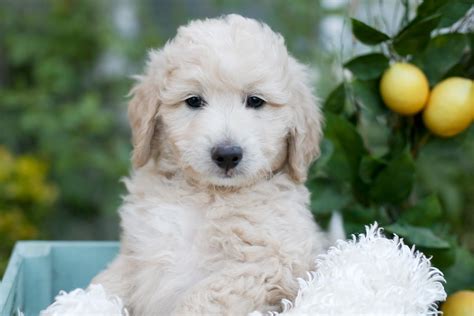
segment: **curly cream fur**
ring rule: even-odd
[[[220,18],[195,21],[179,29],[176,37],[159,50],[151,51],[144,75],[138,76],[129,105],[129,116],[133,137],[133,174],[125,180],[128,193],[120,210],[123,230],[120,253],[113,263],[92,281],[104,285],[108,293],[121,297],[132,315],[192,315],[213,314],[242,315],[254,310],[279,311],[281,298],[294,299],[298,288],[297,279],[312,269],[315,257],[326,247],[325,237],[319,230],[308,208],[309,193],[303,184],[309,166],[318,154],[321,134],[321,115],[310,87],[307,69],[288,54],[282,37],[271,30],[267,25],[234,14]],[[243,159],[231,174],[225,174],[211,161],[210,150],[221,143],[237,144],[243,148]],[[183,100],[192,95],[200,95],[207,103],[202,109],[189,109]],[[245,107],[245,98],[250,95],[259,96],[267,102],[262,109],[253,109]]]

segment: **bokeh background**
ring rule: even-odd
[[[177,28],[191,19],[217,16],[233,12],[264,20],[274,28],[285,35],[290,50],[305,62],[322,66],[323,80],[320,85],[330,87],[333,70],[329,69],[334,58],[322,38],[324,17],[333,12],[337,18],[334,27],[341,28],[344,1],[332,1],[327,9],[318,1],[287,1],[157,0],[106,0],[102,1],[88,0],[75,1],[61,0],[0,0],[0,263],[0,267],[5,264],[14,241],[20,239],[117,239],[119,229],[117,212],[123,187],[119,180],[129,172],[130,134],[126,116],[127,93],[132,84],[131,76],[142,71],[147,50],[161,46],[175,34]]]
[[[126,117],[127,93],[132,84],[131,76],[141,72],[148,49],[159,47],[175,34],[177,27],[194,18],[212,17],[227,13],[236,13],[263,20],[285,37],[289,50],[298,58],[311,66],[314,73],[316,91],[323,100],[343,77],[342,63],[350,57],[372,49],[356,42],[351,34],[348,17],[352,16],[378,26],[390,35],[396,31],[403,16],[403,6],[416,7],[419,1],[278,0],[139,0],[80,0],[0,0],[0,276],[7,261],[13,243],[20,239],[59,239],[64,240],[117,239],[119,232],[117,209],[124,189],[119,178],[126,176],[130,167],[130,133]],[[422,149],[416,162],[416,175],[420,188],[437,194],[451,231],[466,249],[474,250],[474,129],[472,125],[469,130],[450,140],[435,139]],[[324,224],[331,212],[343,206],[344,190],[336,194],[329,187],[319,186],[315,183],[312,209]],[[373,219],[357,211],[347,215],[359,217],[353,230],[361,229]]]

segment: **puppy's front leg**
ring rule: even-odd
[[[256,310],[265,311],[278,311],[280,308],[280,302],[283,297],[291,298],[296,292],[297,286],[293,279],[284,280],[283,284],[278,284],[277,280],[282,281],[283,269],[265,269],[265,262],[260,265],[250,265],[234,264],[219,272],[213,274],[188,290],[178,304],[174,311],[173,315],[181,316],[196,315],[246,315],[251,312]]]

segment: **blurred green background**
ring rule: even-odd
[[[371,49],[357,42],[351,37],[349,15],[379,26],[390,35],[396,32],[400,21],[405,18],[403,7],[415,8],[420,1],[411,1],[279,0],[245,1],[231,0],[105,0],[101,1],[89,0],[0,0],[0,276],[14,241],[20,239],[117,239],[119,231],[117,211],[124,188],[119,180],[128,173],[131,147],[126,115],[127,92],[132,83],[131,76],[141,72],[148,48],[160,47],[175,34],[176,28],[191,19],[216,16],[227,13],[236,13],[263,20],[285,37],[289,50],[298,58],[313,67],[317,92],[323,100],[344,76],[342,64],[346,59]],[[474,246],[474,127],[450,140],[434,139],[420,150],[416,163],[416,193],[436,194],[435,210],[444,214],[443,219],[448,226],[440,228],[448,231],[457,243],[473,252]],[[314,191],[312,208],[317,218],[324,224],[333,210],[342,210],[347,220],[346,227],[349,233],[360,231],[377,217],[371,213],[379,210],[363,209],[353,200],[342,180],[336,185],[318,179],[317,173],[323,170],[332,145],[329,140],[324,142],[322,162],[314,168],[309,185]],[[371,141],[380,137],[380,126],[369,121],[364,129]]]
[[[274,29],[283,33],[292,52],[306,62],[328,64],[321,61],[332,56],[321,51],[318,42],[321,16],[325,13],[318,1],[297,1],[290,4],[285,1],[227,1],[215,0],[173,1],[83,0],[79,1],[57,0],[0,0],[0,259],[0,271],[6,262],[13,242],[19,239],[117,239],[119,228],[117,210],[123,190],[120,178],[127,175],[130,165],[130,133],[126,116],[127,93],[132,84],[131,76],[142,71],[148,49],[160,47],[175,34],[177,28],[191,19],[217,16],[234,12],[267,21]],[[344,9],[339,5],[335,10],[339,13]]]

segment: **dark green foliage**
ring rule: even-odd
[[[355,19],[351,19],[353,32],[354,36],[363,43],[370,45],[378,44],[385,41],[389,39],[389,36],[382,32],[377,30],[361,21]]]
[[[412,190],[414,182],[415,168],[412,157],[408,151],[405,151],[393,159],[376,175],[372,183],[369,195],[372,200],[377,203],[396,204],[400,203],[408,197]]]
[[[465,34],[453,33],[445,34],[434,37],[429,43],[425,51],[421,54],[416,55],[413,61],[419,68],[425,69],[425,73],[431,85],[433,85],[443,79],[452,67],[459,63],[468,48],[468,42]]]
[[[420,5],[417,10],[417,16],[421,18],[431,15],[436,14],[440,14],[441,18],[440,27],[448,27],[456,22],[465,15],[468,10],[474,5],[474,0],[425,0]]]
[[[405,210],[401,215],[399,219],[401,221],[408,224],[418,226],[424,226],[429,227],[441,219],[443,215],[443,210],[440,202],[438,197],[434,194],[422,199],[421,199],[413,206]]]
[[[386,109],[383,105],[382,100],[378,92],[378,80],[361,80],[356,77],[351,83],[351,87],[355,103],[360,109],[363,114],[369,116],[370,118],[374,118],[379,115],[386,113]]]
[[[422,227],[418,227],[407,224],[402,224],[394,223],[396,224],[389,225],[385,227],[386,230],[393,233],[403,237],[406,237],[408,242],[412,243],[419,247],[439,249],[446,249],[450,247],[449,243],[437,237],[433,231],[427,228]]]
[[[355,127],[348,121],[339,116],[328,113],[326,115],[326,127],[324,133],[326,139],[330,141],[333,146],[333,152],[331,158],[326,165],[324,169],[328,175],[338,180],[346,180],[351,181],[357,178],[358,168],[361,159],[365,152],[362,140]]]
[[[377,53],[374,53],[365,55],[358,56],[345,63],[344,67],[348,69],[358,78],[363,80],[374,79],[380,76],[383,72],[388,66],[389,60],[385,55]]]
[[[86,220],[114,213],[122,190],[119,178],[127,173],[130,148],[128,128],[124,123],[123,114],[126,110],[126,88],[131,82],[126,76],[121,77],[101,75],[97,70],[111,40],[106,21],[102,13],[104,9],[100,1],[58,1],[33,1],[26,6],[14,1],[6,2],[0,7],[1,59],[3,70],[0,76],[0,125],[4,132],[0,133],[0,143],[16,153],[27,153],[36,155],[48,163],[50,180],[59,188],[59,198],[51,219],[63,218],[61,223],[47,221],[43,223],[51,223],[48,228],[42,226],[43,231],[50,231],[49,238],[56,236],[73,236],[69,225],[76,220]],[[75,238],[88,239],[95,237],[85,230]]]
[[[417,18],[412,21],[403,29],[397,34],[393,40],[393,46],[398,54],[403,55],[414,54],[424,49],[430,40],[431,31],[435,29],[438,25],[441,19],[441,15],[437,14],[426,17],[421,18]]]
[[[395,62],[405,61],[416,64],[428,76],[431,87],[450,75],[472,78],[474,66],[473,33],[461,34],[455,29],[445,30],[439,35],[439,29],[462,19],[472,1],[455,1],[425,0],[417,10],[417,15],[410,21],[404,21],[404,27],[392,38],[360,21],[352,19],[353,35],[362,43],[376,46],[375,52],[353,58],[345,63],[344,67],[352,73],[330,93],[323,106],[326,117],[325,139],[322,145],[322,160],[317,162],[312,169],[308,185],[313,192],[312,209],[319,221],[329,220],[332,211],[341,211],[345,220],[344,224],[348,233],[358,233],[363,231],[363,226],[377,221],[390,234],[397,234],[432,258],[433,264],[445,273],[448,293],[462,289],[474,288],[474,239],[472,233],[474,216],[474,127],[451,139],[439,139],[430,135],[423,125],[420,115],[404,117],[392,112],[384,105],[379,92],[379,80],[390,61]]]
[[[346,95],[344,83],[341,83],[338,87],[331,92],[331,93],[327,98],[323,106],[324,110],[328,112],[339,113],[344,109],[344,105],[346,97]]]
[[[464,248],[455,248],[454,259],[455,257],[454,263],[444,270],[445,275],[448,277],[448,281],[446,285],[446,290],[448,293],[452,293],[460,289],[473,289],[474,279],[474,257],[471,252],[470,252]]]

